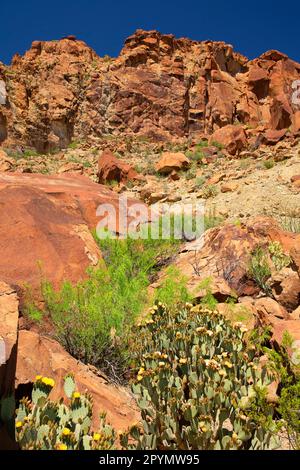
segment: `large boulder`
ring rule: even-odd
[[[259,245],[267,249],[270,242],[278,241],[283,248],[284,252],[289,253],[293,250],[297,240],[296,235],[282,231],[273,219],[262,217],[257,217],[242,225],[228,224],[208,230],[201,238],[185,245],[174,264],[186,276],[189,289],[197,299],[204,296],[207,289],[206,284],[201,284],[209,278],[209,289],[221,303],[232,295],[240,297],[259,294],[259,289],[247,274],[251,254]]]
[[[0,279],[21,289],[26,285],[30,285],[34,295],[38,295],[41,275],[51,281],[56,287],[65,279],[75,282],[85,277],[87,268],[91,265],[96,265],[101,257],[101,253],[93,237],[92,232],[105,214],[97,211],[101,204],[109,204],[112,209],[112,223],[116,222],[114,229],[118,232],[123,231],[127,227],[119,226],[119,197],[112,191],[91,181],[83,176],[67,175],[59,176],[12,174],[0,174],[0,203],[1,209],[0,232],[0,248],[1,252]],[[128,207],[135,201],[129,200]]]
[[[98,182],[101,184],[112,182],[119,182],[125,183],[128,181],[141,180],[142,178],[130,165],[116,158],[114,154],[109,150],[105,150],[99,158],[98,163]]]
[[[227,150],[230,155],[234,155],[241,151],[246,147],[247,143],[247,137],[245,132],[242,126],[234,125],[227,125],[217,130],[211,135],[210,140],[211,145],[215,142],[220,144]]]
[[[169,174],[175,171],[181,170],[185,170],[190,166],[190,162],[183,152],[164,152],[159,160],[155,166],[158,173],[165,174]]]

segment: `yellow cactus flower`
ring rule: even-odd
[[[68,449],[67,445],[63,444],[59,444],[58,446],[58,450],[63,451],[69,450]]]
[[[223,364],[230,369],[234,366],[233,365],[231,362],[227,361]]]
[[[23,422],[19,421],[17,422],[16,423],[16,429],[18,429],[18,430],[22,428],[23,426]]]
[[[186,364],[187,363],[187,359],[185,358],[181,358],[179,361],[180,364]]]
[[[69,436],[71,433],[70,429],[66,428],[64,428],[62,432],[63,436]]]
[[[37,375],[35,379],[36,382],[40,381],[42,379],[42,375]]]
[[[55,383],[55,381],[53,379],[45,377],[42,378],[42,383],[52,388],[54,387]]]
[[[137,379],[139,382],[143,380],[143,375],[140,375],[140,373],[137,377]]]
[[[182,333],[181,332],[177,332],[176,335],[176,339],[181,339],[182,337]]]
[[[101,439],[101,435],[98,433],[94,433],[93,438],[93,440],[97,442]]]
[[[142,366],[139,371],[139,374],[142,375],[145,371],[145,370]]]
[[[74,392],[73,394],[73,398],[75,399],[79,399],[81,396],[82,395],[78,392]]]

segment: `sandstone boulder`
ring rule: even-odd
[[[100,184],[104,184],[108,182],[112,182],[125,183],[128,181],[137,180],[141,180],[142,178],[131,166],[120,160],[116,158],[112,152],[107,150],[102,153],[99,159],[98,164],[98,181]]]
[[[0,172],[5,172],[11,170],[14,162],[8,156],[5,151],[0,148]]]
[[[11,174],[0,174],[0,203],[1,209],[0,232],[0,246],[1,254],[0,277],[6,282],[18,287],[22,290],[25,284],[32,287],[34,295],[38,295],[41,275],[45,276],[49,280],[57,287],[65,279],[76,282],[86,276],[86,269],[91,265],[96,265],[101,257],[99,249],[93,238],[91,231],[96,229],[97,225],[105,215],[105,211],[101,211],[101,204],[110,204],[113,213],[111,230],[123,232],[125,227],[119,225],[119,196],[103,186],[97,184],[82,176],[68,175],[59,176]],[[128,200],[128,210],[134,200]],[[128,216],[128,222],[133,219]]]
[[[223,146],[227,150],[230,155],[234,155],[241,151],[246,147],[247,143],[247,137],[245,132],[242,126],[226,125],[213,133],[210,138],[210,143],[217,142]]]
[[[260,245],[267,247],[271,241],[280,241],[285,253],[290,253],[295,244],[296,234],[290,234],[281,230],[273,219],[262,217],[257,217],[240,226],[228,224],[208,230],[201,238],[187,244],[175,261],[175,265],[186,277],[189,290],[195,297],[202,298],[207,290],[207,280],[209,280],[208,286],[210,291],[214,294],[218,301],[222,302],[232,295],[240,297],[249,295],[254,296],[259,293],[259,289],[247,274],[251,252]],[[204,281],[204,287],[200,287]]]
[[[175,171],[186,170],[190,166],[190,162],[188,158],[184,154],[180,152],[175,153],[173,152],[164,152],[155,167],[158,172],[162,174],[170,174]]]

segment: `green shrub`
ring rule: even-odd
[[[264,163],[263,163],[265,168],[268,169],[272,169],[274,167],[275,163],[273,159],[269,159],[269,160],[264,161]]]
[[[136,240],[129,238],[123,240],[108,238],[99,241],[103,257],[102,263],[95,269],[89,269],[88,278],[74,286],[68,281],[64,282],[59,291],[55,291],[52,285],[46,280],[42,280],[42,292],[45,305],[45,312],[51,320],[55,328],[55,333],[58,340],[70,354],[85,363],[93,364],[101,369],[117,381],[122,380],[127,364],[127,342],[128,334],[137,317],[141,313],[148,301],[148,294],[147,289],[157,270],[166,264],[176,251],[180,242],[174,239],[166,240],[140,239]],[[33,303],[29,303],[26,309],[30,318],[40,320],[42,315]]]
[[[222,216],[216,214],[216,212],[215,207],[214,209],[210,209],[205,215],[204,218],[204,222],[205,230],[207,230],[218,226],[222,224],[224,220]]]
[[[256,283],[266,294],[270,295],[271,293],[270,287],[268,286],[267,282],[271,275],[271,271],[269,263],[267,254],[262,247],[258,247],[251,255],[248,270],[248,274]]]
[[[105,414],[101,415],[100,430],[94,433],[91,431],[92,417],[92,398],[86,394],[81,394],[75,390],[75,383],[73,377],[69,375],[65,379],[64,390],[68,403],[66,404],[63,398],[59,402],[50,401],[49,395],[55,385],[54,380],[46,377],[39,376],[37,377],[33,388],[31,400],[24,398],[20,401],[19,409],[17,410],[16,425],[16,438],[21,450],[110,450],[115,448],[115,442],[116,438],[114,430],[105,423]]]
[[[272,434],[272,420],[273,408],[266,404],[265,388],[271,380],[265,368],[260,367],[255,356],[255,346],[248,348],[244,337],[245,329],[239,324],[233,325],[221,315],[199,306],[194,307],[189,304],[172,312],[159,302],[152,310],[152,318],[142,325],[136,335],[135,358],[138,372],[136,380],[132,387],[142,414],[142,425],[141,430],[135,427],[130,435],[137,449],[182,450],[201,449],[271,449],[275,444]],[[122,436],[123,447],[129,446],[128,433]]]
[[[280,224],[283,229],[283,230],[294,233],[300,233],[300,214],[299,210],[287,209],[285,207],[285,215],[281,217],[278,217]]]
[[[201,177],[197,177],[195,181],[195,186],[197,189],[201,189],[205,183],[206,179],[204,176],[199,176]]]
[[[211,146],[213,146],[220,150],[223,150],[224,149],[224,145],[221,143],[217,141],[212,141],[211,144]]]
[[[174,307],[176,308],[177,305],[182,302],[187,302],[191,300],[192,296],[188,291],[186,286],[187,280],[185,276],[176,268],[172,266],[167,269],[166,277],[163,281],[161,285],[156,289],[155,299],[165,304],[168,308],[172,309]]]
[[[204,199],[208,199],[212,197],[214,197],[218,194],[218,190],[216,186],[212,184],[209,184],[204,187],[202,192],[202,196]]]
[[[279,404],[279,411],[281,415],[285,422],[286,429],[291,447],[296,450],[300,450],[300,380],[298,383],[283,389],[281,393]]]
[[[276,270],[279,271],[285,267],[288,267],[291,263],[292,261],[290,257],[283,252],[283,248],[279,242],[275,241],[270,243],[268,249],[271,256],[271,259],[274,265]]]

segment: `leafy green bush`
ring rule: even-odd
[[[263,449],[272,448],[275,444],[272,433],[272,418],[273,408],[265,402],[265,387],[271,382],[267,370],[259,365],[255,355],[255,347],[248,347],[244,338],[245,329],[239,324],[233,325],[221,315],[199,306],[194,307],[189,304],[172,312],[159,302],[151,311],[153,317],[142,325],[136,335],[135,356],[138,367],[137,379],[132,387],[142,414],[142,427],[133,429],[130,435],[137,449],[181,450],[202,449]],[[121,439],[124,447],[130,446],[129,434],[124,434]]]
[[[285,267],[288,267],[291,263],[292,261],[290,257],[283,252],[283,248],[281,244],[279,242],[275,241],[271,243],[270,242],[268,249],[271,256],[271,259],[273,263],[276,270],[279,271]]]
[[[45,312],[50,318],[55,328],[56,337],[71,355],[86,363],[90,363],[100,368],[114,379],[118,380],[122,379],[123,373],[126,369],[127,359],[127,337],[131,327],[148,302],[148,294],[147,289],[159,267],[164,266],[176,251],[180,241],[174,240],[153,239],[149,238],[136,240],[129,238],[123,240],[110,238],[99,240],[99,244],[103,255],[103,260],[99,267],[88,271],[88,278],[74,286],[68,281],[64,282],[59,291],[55,290],[49,281],[42,280],[42,292],[45,305]],[[33,303],[29,303],[26,310],[31,319],[41,320],[42,315]]]
[[[265,251],[262,247],[258,247],[251,255],[248,270],[248,274],[256,283],[266,294],[270,295],[271,293],[270,287],[268,286],[267,282],[271,275],[271,271],[267,255]]]
[[[73,377],[70,375],[65,378],[64,390],[69,404],[65,404],[63,397],[59,402],[50,401],[49,395],[55,385],[54,379],[38,376],[37,377],[33,388],[31,400],[24,398],[20,401],[19,409],[17,410],[16,425],[16,439],[20,446],[21,450],[109,450],[114,449],[116,437],[113,429],[105,423],[105,414],[101,414],[100,430],[94,433],[91,431],[92,417],[92,398],[86,394],[81,394],[76,391]]]
[[[275,163],[273,159],[269,159],[269,160],[264,161],[264,163],[263,163],[265,168],[268,169],[272,169],[274,167]]]
[[[290,444],[293,449],[300,450],[300,380],[298,383],[294,385],[287,387],[282,390],[280,399],[279,404],[279,411],[286,424],[286,428]]]
[[[163,303],[171,309],[179,304],[178,303],[191,301],[192,296],[188,291],[186,285],[187,279],[178,269],[172,266],[167,269],[166,277],[163,281],[161,285],[156,289],[155,299]]]
[[[216,186],[212,184],[207,184],[203,189],[202,193],[202,197],[205,199],[210,199],[208,198],[214,197],[218,194],[218,190]]]

